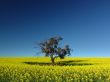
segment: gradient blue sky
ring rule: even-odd
[[[34,48],[35,44],[35,42],[39,42],[48,38],[52,36],[56,36],[58,35],[63,37],[65,39],[61,42],[64,44],[70,44],[71,48],[75,51],[72,52],[72,56],[77,57],[110,57],[110,0],[0,0],[0,56],[33,56],[40,50]]]

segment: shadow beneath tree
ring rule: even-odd
[[[70,60],[66,61],[59,61],[55,62],[54,66],[55,65],[60,66],[78,66],[89,65],[93,65],[92,63],[88,63],[84,62],[88,60],[86,60]],[[53,64],[50,62],[23,62],[23,63],[31,65],[35,65],[48,66]]]

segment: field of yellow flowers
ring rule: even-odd
[[[56,59],[56,62],[57,64],[53,66],[50,64],[51,62],[49,58],[41,57],[37,57],[39,58],[0,58],[0,82],[110,82],[110,58],[66,58],[63,60]]]

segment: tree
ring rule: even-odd
[[[70,49],[69,45],[65,45],[64,48],[59,47],[59,42],[64,39],[61,37],[54,37],[50,38],[47,40],[40,42],[39,45],[42,53],[46,54],[44,55],[50,57],[53,65],[54,65],[55,61],[55,58],[60,57],[60,59],[64,59],[64,58],[67,54],[69,57],[70,53],[71,49]]]

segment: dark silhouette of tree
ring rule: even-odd
[[[69,45],[65,45],[64,48],[62,48],[59,46],[59,42],[64,39],[61,37],[53,37],[49,39],[40,43],[39,42],[40,49],[41,47],[41,52],[45,54],[45,56],[46,56],[50,57],[53,65],[54,65],[55,61],[55,58],[60,57],[61,59],[65,59],[64,58],[67,54],[69,57],[70,53],[71,49],[70,49]]]

